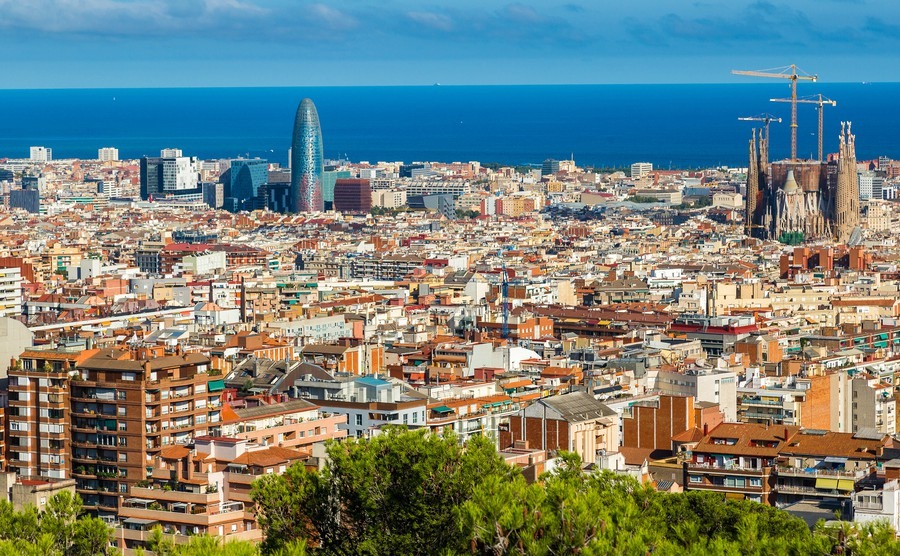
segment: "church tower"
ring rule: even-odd
[[[755,224],[758,198],[759,194],[758,181],[758,170],[756,144],[756,131],[754,128],[752,137],[749,143],[749,157],[746,190],[745,213],[745,222],[746,230],[745,235],[749,237],[753,237],[753,228]]]
[[[851,122],[841,122],[841,128],[839,154],[834,209],[834,235],[836,240],[840,242],[847,242],[852,232],[860,223],[859,184],[856,164],[855,145],[855,137],[851,132]]]

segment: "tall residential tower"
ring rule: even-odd
[[[325,210],[322,187],[323,165],[323,149],[321,129],[316,108],[311,99],[305,97],[301,102],[296,113],[293,130],[291,158],[290,212],[312,212]]]

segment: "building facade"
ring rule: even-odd
[[[321,129],[316,107],[311,99],[304,98],[297,109],[293,129],[291,156],[291,175],[290,198],[292,205],[289,212],[315,212],[324,210],[324,201],[322,188],[323,168],[323,145]]]

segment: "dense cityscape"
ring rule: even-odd
[[[328,126],[309,97],[300,102],[290,134],[289,167],[258,158],[201,160],[175,147],[135,160],[120,160],[115,146],[100,148],[94,160],[55,159],[52,144],[30,147],[29,157],[0,158],[0,360],[3,364],[1,465],[5,496],[16,510],[55,504],[60,493],[78,494],[83,514],[109,525],[112,545],[126,554],[161,550],[160,532],[176,547],[204,534],[221,541],[276,542],[268,489],[298,469],[337,474],[343,452],[370,441],[406,442],[397,425],[457,445],[499,453],[498,478],[514,468],[530,486],[579,462],[588,476],[621,476],[658,493],[704,492],[785,510],[813,527],[818,522],[886,523],[900,531],[900,448],[897,444],[896,389],[900,387],[900,248],[893,237],[899,226],[900,160],[857,160],[851,123],[842,123],[840,137],[821,137],[818,159],[798,159],[794,121],[791,157],[769,160],[770,115],[748,118],[747,166],[663,171],[644,161],[619,169],[584,167],[573,158],[521,167],[479,162],[325,160]],[[322,523],[313,520],[322,548],[329,542]],[[777,77],[799,78],[794,67]]]

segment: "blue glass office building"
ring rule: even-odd
[[[237,159],[231,161],[230,182],[230,192],[229,196],[235,198],[241,208],[248,208],[259,195],[261,187],[268,183],[268,161],[261,159]]]
[[[310,98],[304,98],[299,105],[295,118],[292,137],[290,198],[292,203],[291,212],[312,212],[324,210],[324,200],[322,188],[323,168],[323,147],[321,130],[316,107]]]

